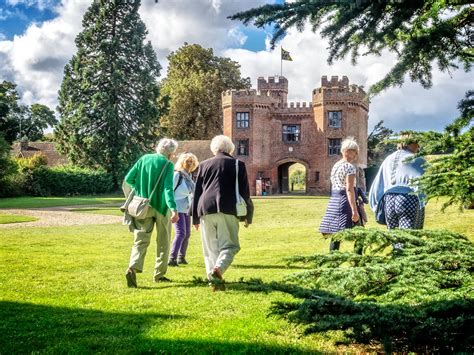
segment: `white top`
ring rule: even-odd
[[[332,169],[330,178],[332,186],[332,190],[342,190],[346,189],[346,177],[350,175],[356,175],[356,170],[355,166],[348,162],[344,160],[340,160],[334,165]]]

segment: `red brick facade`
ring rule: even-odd
[[[306,169],[307,194],[328,193],[330,188],[330,172],[333,165],[340,157],[337,146],[346,136],[353,136],[359,144],[360,150],[358,166],[365,167],[367,162],[367,131],[369,102],[363,89],[356,85],[350,85],[347,77],[343,76],[341,80],[335,75],[329,80],[323,75],[321,82],[321,87],[313,90],[311,103],[287,103],[288,82],[285,77],[258,78],[257,90],[229,90],[222,94],[224,121],[224,134],[232,138],[236,146],[235,156],[246,163],[252,195],[256,193],[256,180],[261,178],[271,182],[271,193],[283,193],[288,191],[288,167],[294,163],[302,163]]]

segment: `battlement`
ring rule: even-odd
[[[262,77],[258,77],[257,82],[257,86],[260,90],[260,88],[269,87],[288,87],[288,79],[282,76],[269,76],[267,80],[265,77],[260,76]]]
[[[340,81],[338,76],[331,76],[331,78],[329,81],[327,76],[322,76],[321,79],[321,87],[324,88],[347,88],[349,85],[349,80],[347,76],[343,76],[341,80]]]
[[[369,100],[366,93],[361,86],[349,83],[349,79],[345,75],[340,80],[338,76],[332,76],[329,81],[327,76],[322,76],[321,81],[321,87],[313,90],[313,106],[320,106],[323,102],[336,104],[338,103],[345,102],[350,105],[355,105],[363,107],[364,109],[368,111]]]

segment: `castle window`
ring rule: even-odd
[[[249,154],[249,140],[247,139],[243,140],[238,140],[237,143],[237,155],[242,156],[248,156]]]
[[[341,143],[342,139],[338,138],[340,139],[329,139],[328,151],[328,155],[339,155],[341,152]]]
[[[249,112],[237,112],[236,114],[236,118],[237,128],[249,128]]]
[[[337,128],[341,128],[342,124],[342,111],[328,111],[328,117],[329,127]]]
[[[283,125],[282,137],[283,141],[287,143],[298,142],[300,141],[301,126],[299,125]]]
[[[315,173],[315,182],[319,182],[320,180],[320,173],[321,172],[317,171]]]

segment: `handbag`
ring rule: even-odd
[[[384,202],[385,193],[381,198],[378,204],[375,212],[375,216],[376,222],[380,224],[385,225],[387,224],[386,220],[385,209],[385,200]],[[399,150],[395,156],[392,166],[390,179],[392,184],[396,183],[395,179],[396,173],[396,169],[398,165],[400,159],[400,155],[401,153]]]
[[[237,215],[238,217],[242,217],[247,215],[247,205],[245,201],[239,192],[238,175],[239,168],[238,167],[238,161],[236,158],[236,180],[235,184],[236,200],[236,209]]]
[[[131,200],[126,208],[129,214],[133,217],[137,219],[144,219],[147,215],[150,207],[149,202],[153,195],[164,172],[166,168],[169,163],[169,160],[164,166],[160,174],[150,195],[148,198],[137,196],[135,189],[132,193],[134,194]]]
[[[384,197],[383,195],[377,206],[375,213],[375,218],[377,223],[384,225],[386,225],[385,206]]]

